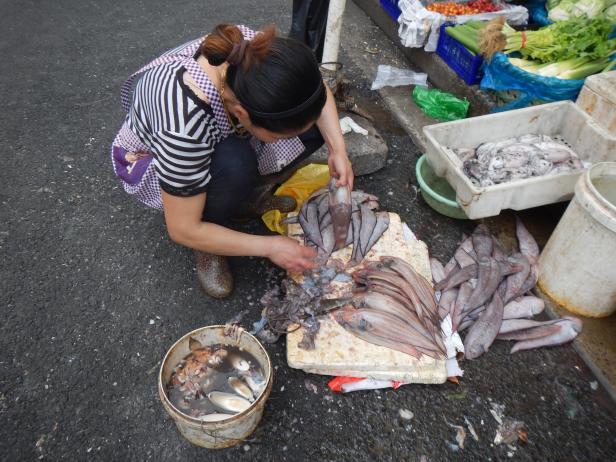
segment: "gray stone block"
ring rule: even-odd
[[[372,124],[366,119],[355,114],[340,113],[340,118],[348,116],[352,117],[355,122],[368,131],[368,135],[364,135],[353,132],[348,133],[344,135],[348,155],[353,167],[355,176],[371,174],[384,167],[387,159],[388,149],[386,142],[380,135]],[[328,148],[324,145],[307,159],[302,165],[313,163],[327,163]]]

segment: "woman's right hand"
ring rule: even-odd
[[[275,264],[288,271],[300,273],[307,269],[312,269],[317,266],[314,260],[317,254],[316,250],[305,246],[300,245],[296,240],[283,236],[271,236],[271,244],[266,256]]]

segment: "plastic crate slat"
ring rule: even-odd
[[[462,44],[447,34],[445,28],[452,24],[443,24],[440,28],[440,34],[436,52],[467,84],[472,85],[478,83],[481,79],[482,73],[481,66],[483,62],[483,58],[479,55],[474,55],[467,50]]]

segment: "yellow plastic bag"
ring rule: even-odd
[[[328,166],[323,164],[308,164],[295,172],[292,176],[275,191],[275,195],[286,195],[294,197],[297,202],[297,207],[295,211],[298,211],[305,200],[309,197],[311,193],[318,189],[326,186],[330,178]],[[278,210],[270,210],[262,215],[262,220],[269,229],[283,235],[287,234],[286,225],[279,223],[288,215],[282,213]]]

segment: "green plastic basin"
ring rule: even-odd
[[[428,163],[425,154],[421,156],[416,165],[416,176],[420,186],[421,195],[428,205],[436,211],[448,217],[459,219],[468,219],[464,212],[456,201],[456,193],[446,180],[436,175]]]

